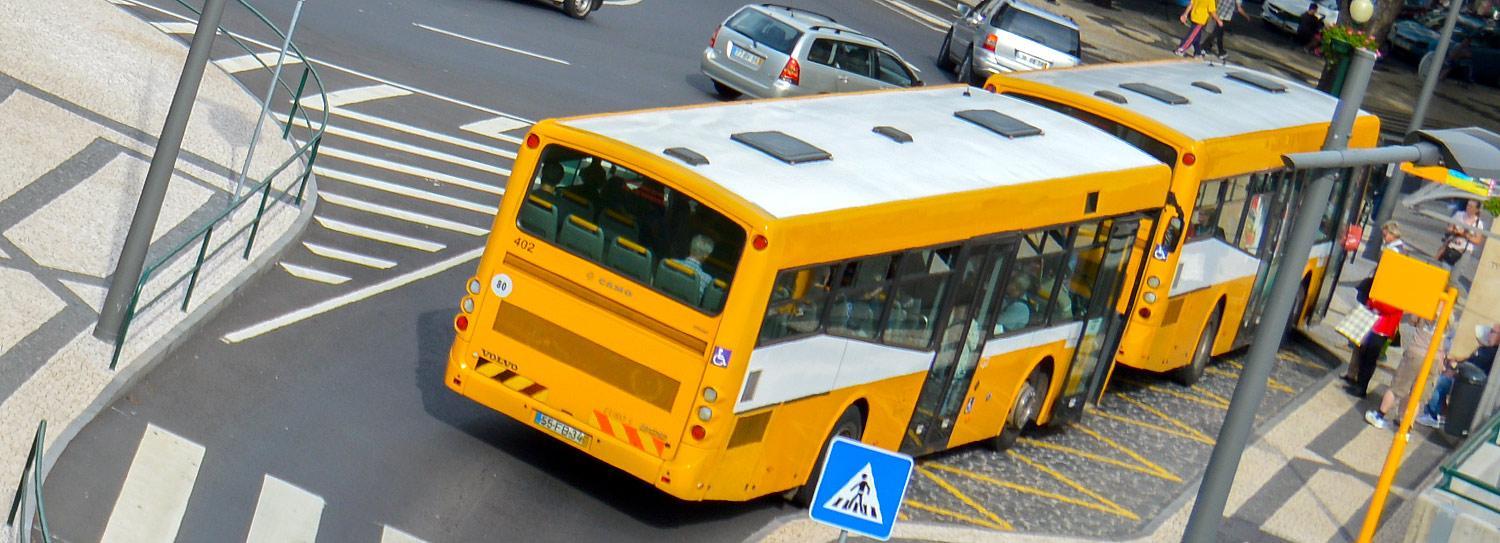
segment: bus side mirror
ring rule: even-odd
[[[1170,252],[1174,252],[1178,250],[1182,238],[1184,223],[1180,216],[1172,216],[1169,220],[1163,235],[1162,241],[1164,246],[1168,248]]]

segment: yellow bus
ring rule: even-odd
[[[841,435],[917,455],[984,440],[1005,446],[1027,425],[1074,418],[1105,377],[1122,285],[1129,286],[1141,219],[1158,214],[1170,182],[1170,168],[1146,153],[1081,121],[1017,99],[953,86],[620,113],[537,122],[524,142],[485,250],[453,322],[456,333],[444,379],[451,390],[551,435],[676,497],[687,500],[743,500],[779,492],[808,498],[808,482],[832,436]]]
[[[1121,306],[1129,319],[1114,359],[1127,366],[1158,372],[1172,372],[1183,384],[1193,385],[1212,356],[1247,344],[1267,302],[1265,298],[1308,172],[1288,170],[1281,161],[1282,154],[1318,150],[1322,147],[1337,100],[1332,96],[1276,76],[1239,67],[1187,61],[1100,65],[1081,68],[998,75],[988,79],[984,89],[1039,104],[1106,129],[1173,167],[1170,195],[1159,219],[1168,226],[1158,229],[1135,297]],[[1335,284],[1327,279],[1339,266],[1328,266],[1335,235],[1340,231],[1367,172],[1362,170],[1341,176],[1302,279],[1292,324],[1299,323],[1310,305],[1308,295]],[[1349,147],[1373,147],[1379,139],[1379,118],[1361,112],[1355,123]]]

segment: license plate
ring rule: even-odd
[[[743,48],[731,42],[729,52],[732,57],[758,68],[763,64],[764,57]]]
[[[535,415],[534,421],[537,426],[548,430],[561,437],[582,447],[587,447],[590,440],[590,436],[582,431],[544,414],[538,411]]]
[[[1034,67],[1045,69],[1050,67],[1050,62],[1041,59],[1018,50],[1016,53],[1016,58]]]

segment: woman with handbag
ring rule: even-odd
[[[1363,280],[1357,289],[1357,297],[1363,305],[1375,314],[1374,323],[1357,343],[1343,378],[1346,383],[1345,392],[1362,399],[1367,394],[1368,384],[1373,376],[1379,358],[1387,343],[1396,332],[1403,314],[1401,310],[1383,303],[1368,296],[1369,285],[1373,283],[1373,277]],[[1400,253],[1405,253],[1405,244],[1401,237],[1401,229],[1396,221],[1390,221],[1382,225],[1381,231],[1383,240],[1382,249]]]
[[[1483,238],[1481,231],[1485,228],[1479,214],[1479,202],[1475,200],[1466,200],[1465,210],[1454,213],[1452,221],[1465,225],[1451,224],[1447,226],[1445,238],[1439,252],[1438,259],[1451,268],[1467,253],[1472,252],[1474,245],[1481,242]]]

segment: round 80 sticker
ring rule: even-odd
[[[508,297],[511,293],[513,289],[513,282],[507,274],[501,273],[492,277],[491,284],[492,291],[498,296],[502,298]]]

